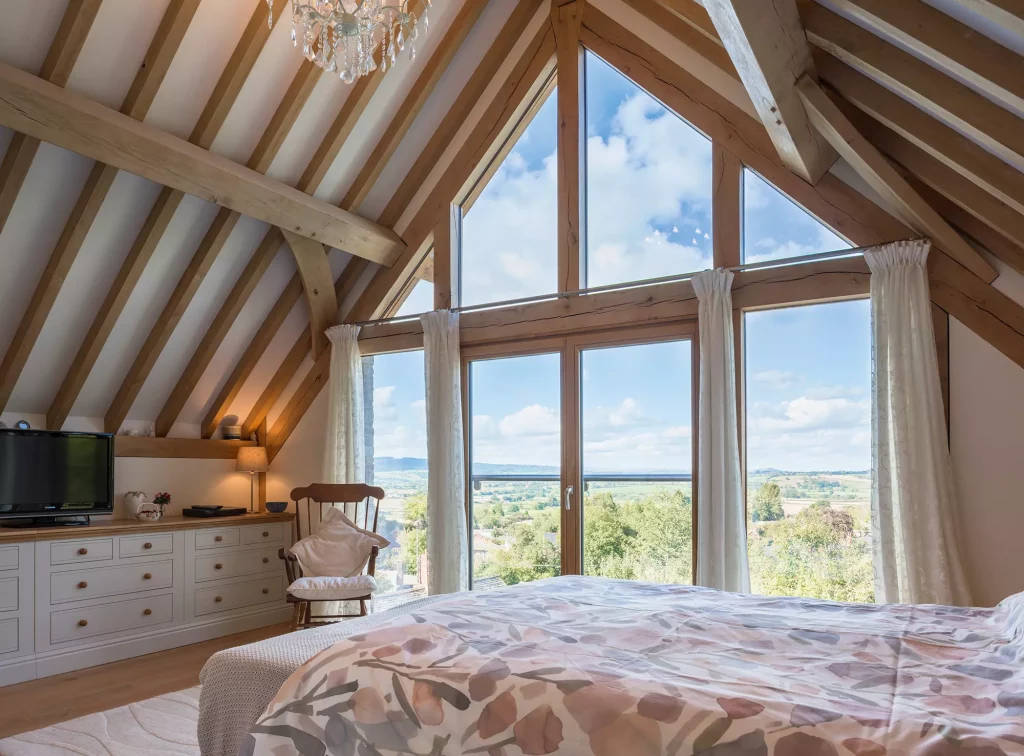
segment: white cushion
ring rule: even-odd
[[[288,593],[297,598],[309,600],[326,601],[352,599],[366,596],[375,591],[377,587],[374,577],[369,575],[361,575],[353,577],[305,577],[297,579],[288,588]]]
[[[366,564],[373,546],[383,549],[390,545],[389,541],[381,535],[357,526],[339,508],[332,508],[327,511],[316,533],[297,542],[289,549],[297,558],[305,577],[350,577],[358,575]]]

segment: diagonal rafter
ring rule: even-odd
[[[47,428],[60,428],[68,416],[116,323],[185,195],[179,190],[164,187],[121,267],[47,413]],[[189,138],[190,142],[206,149],[211,146],[225,120],[272,29],[266,22],[267,10],[261,2],[255,10],[214,89]],[[280,14],[274,14],[274,23]]]
[[[41,78],[61,87],[65,86],[68,80],[101,5],[102,0],[72,0],[68,5],[39,74]],[[2,232],[40,144],[40,140],[15,132],[0,167],[0,232]]]
[[[0,412],[5,407],[67,275],[119,169],[98,162],[94,167],[49,260],[0,367]],[[172,0],[165,13],[122,106],[122,114],[136,120],[144,119],[196,10],[200,0]]]

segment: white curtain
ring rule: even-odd
[[[426,396],[426,417],[428,460],[428,506],[427,516],[428,594],[433,595],[465,590],[468,584],[467,573],[468,565],[464,470],[463,424],[458,314],[444,309],[420,315],[424,333]]]
[[[747,553],[747,538],[738,441],[735,374],[735,346],[731,292],[733,273],[719,269],[700,272],[692,280],[698,300],[700,365],[698,453],[697,528],[697,566],[696,581],[698,585],[735,592],[750,592]]]
[[[363,482],[365,469],[362,365],[358,342],[359,327],[351,325],[338,325],[327,329],[325,333],[331,344],[328,408],[323,464],[323,483],[342,483]]]
[[[874,556],[876,601],[887,603],[928,603],[969,605],[970,597],[957,547],[956,530],[958,521],[947,440],[945,416],[938,371],[926,267],[929,241],[910,241],[884,245],[864,253],[871,273],[871,296],[873,337],[872,420],[873,448],[872,537]]]

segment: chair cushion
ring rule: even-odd
[[[352,599],[367,596],[376,590],[377,586],[374,577],[369,575],[361,575],[353,577],[305,577],[297,579],[288,588],[288,593],[296,598],[321,601],[330,601]]]
[[[358,575],[367,563],[373,546],[383,549],[391,544],[388,540],[376,533],[359,527],[348,518],[340,508],[330,508],[326,513],[316,533],[300,540],[291,547],[290,551],[296,556],[305,577],[350,577]]]

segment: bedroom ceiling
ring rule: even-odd
[[[158,184],[123,171],[103,170],[86,157],[43,142],[29,160],[10,151],[26,148],[9,128],[0,130],[0,300],[0,409],[4,422],[26,417],[38,428],[57,417],[66,429],[99,429],[122,416],[116,427],[153,423],[159,418],[171,436],[198,436],[240,360],[250,373],[221,412],[245,420],[287,360],[300,365],[276,391],[266,419],[271,425],[313,362],[295,360],[296,346],[308,331],[308,306],[297,283],[295,257],[284,242],[261,248],[270,226],[193,196],[172,196]],[[0,0],[0,60],[127,115],[372,221],[379,218],[518,4],[513,0],[434,0],[428,34],[420,36],[414,62],[402,55],[399,65],[369,86],[349,85],[306,64],[290,41],[290,18],[278,0],[275,13],[286,17],[266,35],[266,0]],[[931,48],[904,33],[884,0],[824,0],[798,3],[823,79],[858,106],[851,110],[871,140],[903,164],[941,215],[1012,267],[1024,270],[1024,183],[1020,119],[1024,114],[1024,13],[1005,0],[909,0],[899,6],[935,12],[917,32],[935,37]],[[592,4],[752,114],[756,114],[703,9],[693,0],[593,0]],[[915,119],[934,117],[949,127],[933,153],[953,144],[956,156],[976,155],[965,174],[972,184],[991,180],[973,212],[965,212],[926,170],[951,163],[919,155],[877,122],[890,112],[892,92]],[[923,88],[927,71],[942,72],[960,84],[959,111],[909,93],[885,72],[902,57],[918,65],[909,69]],[[378,267],[332,249],[328,256],[333,277],[341,279],[342,310],[356,299]],[[396,115],[415,120],[389,156],[376,147]],[[419,111],[406,101],[420,77],[435,84]],[[872,192],[842,162],[831,170],[870,196]],[[998,120],[972,120],[970,110],[987,103]],[[381,220],[403,235],[411,214]],[[449,31],[459,43],[457,51],[440,49]],[[148,248],[139,250],[149,225],[158,224]],[[854,75],[825,50],[864,72]],[[426,203],[429,185],[412,200]],[[959,45],[956,30],[974,35]],[[932,121],[916,120],[919,129],[930,130]],[[877,71],[862,60],[886,64]]]

